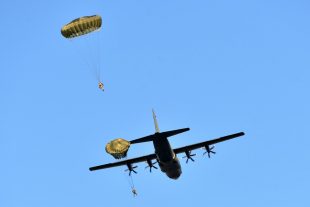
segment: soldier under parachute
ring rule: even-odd
[[[87,35],[90,33],[98,31],[101,28],[102,24],[102,20],[101,16],[97,15],[94,15],[90,16],[85,16],[75,19],[62,27],[61,29],[61,33],[65,38],[70,39],[78,38],[81,36]],[[100,90],[104,91],[104,87],[103,83],[99,80],[98,86]]]
[[[127,153],[130,147],[130,142],[126,140],[121,138],[117,138],[107,143],[105,148],[106,152],[113,156],[116,159],[121,159],[127,156]],[[133,194],[133,195],[135,198],[138,194],[133,182],[132,176],[130,173],[130,180],[131,190]],[[99,85],[101,83],[100,81]]]
[[[99,81],[98,86],[100,90],[104,91],[104,87],[103,83]]]
[[[134,197],[138,195],[136,189],[134,188],[132,188],[132,192]]]

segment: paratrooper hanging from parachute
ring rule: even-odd
[[[61,28],[61,35],[67,39],[75,39],[93,32],[100,30],[102,24],[102,20],[101,16],[97,15],[92,15],[94,16],[85,16],[75,19]],[[99,63],[97,63],[99,66],[95,66],[97,71],[96,70],[96,74],[98,82],[98,88],[103,91],[104,91],[104,85],[100,79],[100,59],[98,61]],[[100,54],[94,54],[96,55],[91,54],[91,56],[98,56],[98,60],[100,57]],[[95,46],[101,44],[96,42]],[[88,63],[90,66],[95,63]],[[99,48],[97,52],[100,52]],[[92,62],[94,61],[89,61]]]
[[[103,83],[99,81],[98,86],[99,89],[103,91],[104,91],[104,87]]]
[[[105,148],[106,152],[111,155],[116,159],[120,159],[125,158],[130,147],[130,142],[126,140],[121,138],[118,138],[113,140],[108,143],[107,144]],[[131,173],[129,173],[130,177],[130,180],[128,180],[131,188],[131,192],[135,198],[138,194],[134,184],[133,179]],[[132,169],[133,172],[136,172],[134,171],[136,170]],[[135,168],[137,167],[133,167],[131,168]],[[127,171],[129,170],[124,170]]]

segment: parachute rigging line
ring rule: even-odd
[[[126,178],[125,179],[127,180],[129,187],[130,185],[131,190],[135,197],[137,194],[137,193],[134,183],[132,175],[130,173],[129,178],[127,174],[126,176],[127,173],[124,173],[124,175]]]

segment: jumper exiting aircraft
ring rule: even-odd
[[[214,139],[207,141],[186,146],[180,148],[172,149],[169,142],[167,138],[174,135],[185,132],[191,130],[188,128],[179,129],[170,131],[160,132],[157,121],[156,115],[153,110],[153,116],[155,128],[155,133],[147,136],[130,141],[130,144],[134,144],[139,143],[152,141],[155,149],[155,153],[148,155],[134,158],[112,163],[92,167],[88,170],[92,171],[114,167],[125,165],[128,167],[129,174],[130,176],[132,172],[137,173],[134,169],[138,167],[132,165],[140,162],[147,162],[149,168],[151,173],[152,168],[157,169],[157,168],[154,164],[158,163],[161,170],[163,172],[171,179],[175,179],[179,178],[182,172],[180,163],[176,154],[185,153],[186,162],[187,164],[188,160],[195,161],[192,157],[196,155],[191,153],[192,150],[200,148],[205,148],[206,152],[203,154],[208,153],[208,157],[210,158],[210,153],[215,154],[211,145],[231,139],[245,135],[244,132],[237,133]],[[155,160],[155,162],[152,161]]]

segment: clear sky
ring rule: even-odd
[[[234,0],[211,1],[207,0],[162,0],[158,1],[126,0],[77,0],[47,1],[29,0],[25,1],[1,0],[0,5],[1,10],[0,57],[0,162],[0,207],[45,207],[160,206],[210,206],[214,207],[309,206],[310,178],[309,130],[310,104],[309,90],[310,66],[310,2],[305,0]],[[139,196],[133,199],[124,167],[92,172],[87,171],[89,167],[115,161],[104,149],[105,143],[119,137],[129,140],[154,133],[151,109],[156,111],[161,131],[190,127],[192,131],[170,138],[172,147],[178,147],[242,131],[246,132],[246,136],[215,145],[217,154],[210,159],[202,156],[203,150],[196,150],[196,162],[187,164],[180,154],[183,175],[177,180],[171,180],[158,170],[150,174],[143,163],[138,164],[138,174],[133,177]],[[77,17],[98,14],[104,19],[100,32],[78,41],[68,41],[61,36],[60,28]],[[132,146],[128,154],[129,158],[155,152],[150,142]],[[105,92],[99,91],[94,73],[96,64],[101,66],[101,76],[106,88]]]

